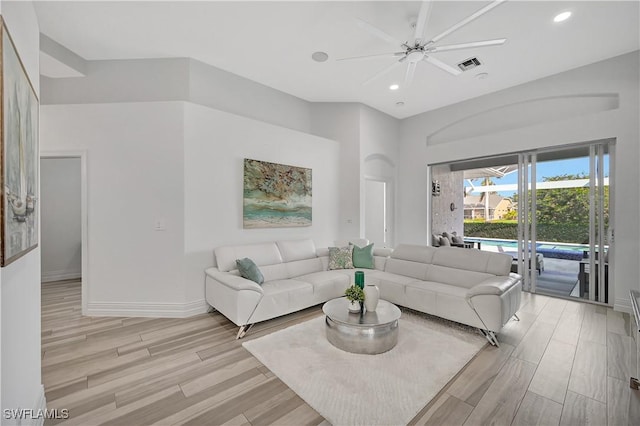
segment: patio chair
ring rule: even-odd
[[[502,246],[498,245],[498,251],[502,253],[510,254],[513,258],[511,268],[511,272],[517,273],[518,265],[517,252],[506,252]],[[540,253],[536,253],[536,263],[535,268],[540,276],[544,270],[544,256]],[[529,270],[534,269],[529,258],[529,260]]]

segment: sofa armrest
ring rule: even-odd
[[[512,273],[508,276],[497,276],[489,278],[471,288],[467,291],[466,298],[469,299],[475,296],[484,295],[494,295],[499,296],[503,294],[515,285],[517,285],[521,280],[521,276],[517,274]]]
[[[261,286],[254,282],[245,278],[220,271],[214,267],[208,269],[205,271],[206,275],[220,283],[236,291],[247,290],[254,291],[263,295],[263,290]]]

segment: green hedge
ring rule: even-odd
[[[580,244],[588,242],[589,235],[588,230],[588,224],[547,224],[539,223],[536,228],[538,241],[558,242],[569,243],[576,243]],[[503,239],[517,239],[517,223],[512,221],[483,222],[465,221],[464,226],[464,237],[477,237]]]

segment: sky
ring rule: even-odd
[[[589,157],[539,162],[537,164],[537,182],[542,181],[544,177],[551,177],[566,174],[576,174],[589,175]],[[498,185],[503,184],[517,184],[517,177],[518,175],[517,171],[507,175],[502,178],[491,178],[494,184]],[[604,176],[609,177],[609,155],[605,155],[604,168]],[[510,197],[517,191],[498,192],[504,197]],[[482,179],[473,179],[474,186],[482,185]],[[465,186],[468,186],[468,182],[465,179]]]

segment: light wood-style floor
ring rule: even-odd
[[[116,318],[83,317],[80,313],[80,282],[69,281],[42,284],[42,372],[48,408],[68,409],[71,417],[65,421],[47,420],[47,424],[98,424],[281,425],[328,424],[324,419],[246,351],[235,338],[237,328],[219,313],[205,314],[186,319]],[[413,419],[412,424],[454,425],[558,425],[615,425],[640,424],[640,396],[629,388],[629,376],[637,361],[631,356],[634,345],[629,316],[602,307],[525,293],[519,315],[521,322],[511,321],[499,336],[500,348],[487,346]],[[256,325],[244,339],[251,339],[321,315],[320,306]]]

